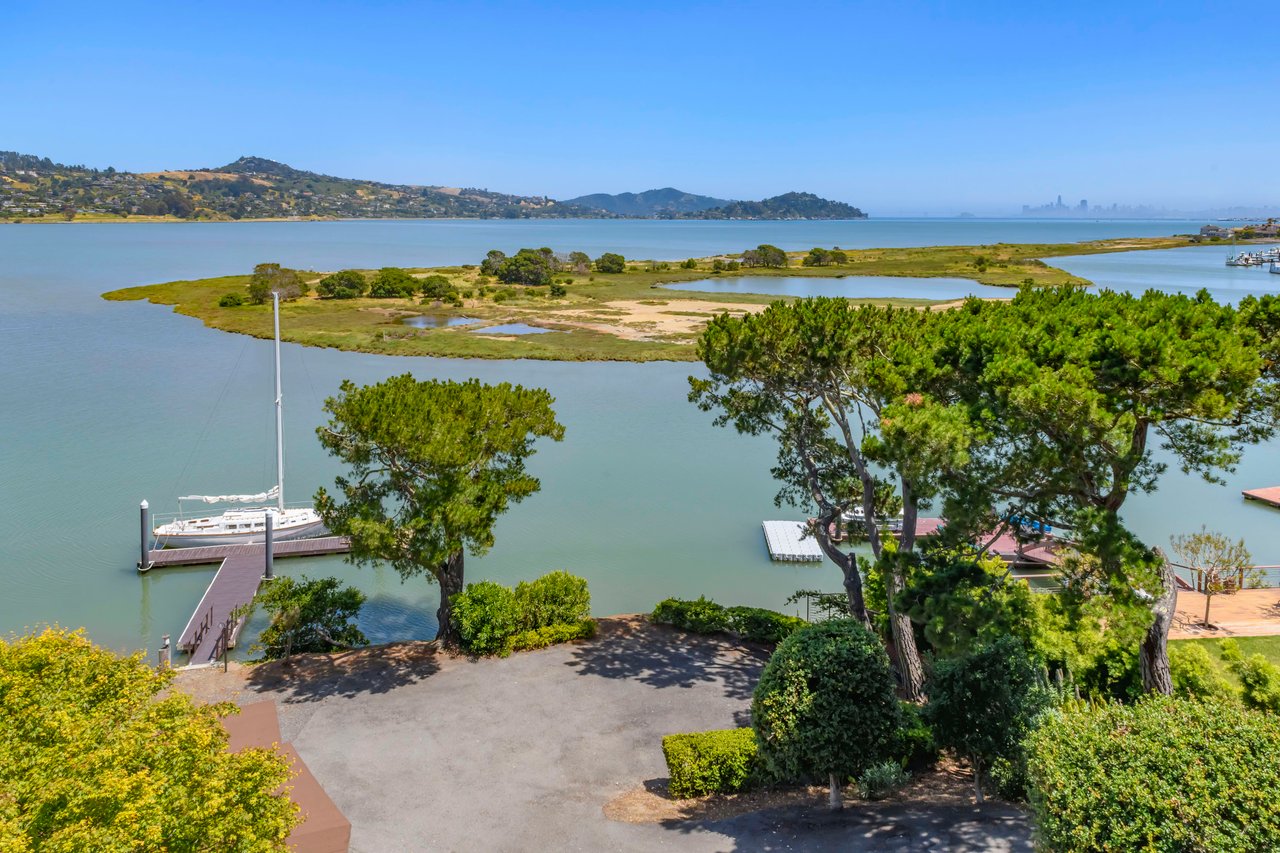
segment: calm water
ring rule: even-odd
[[[553,330],[524,323],[507,323],[475,329],[473,333],[480,334],[517,335],[544,334]]]
[[[404,318],[402,322],[406,325],[418,328],[428,329],[443,328],[479,322],[477,318],[460,317],[443,315],[426,314]]]
[[[98,293],[131,284],[240,272],[263,260],[319,269],[475,262],[490,248],[541,246],[672,260],[771,242],[786,249],[1074,240],[1190,231],[1201,223],[874,220],[845,223],[512,221],[0,226],[0,388],[0,585],[0,632],[49,623],[87,627],[95,640],[119,648],[156,647],[161,633],[177,634],[213,573],[206,567],[135,574],[137,503],[145,497],[159,510],[171,509],[180,493],[257,491],[273,481],[270,343],[213,331],[157,305],[103,302]],[[375,356],[284,346],[289,500],[304,499],[338,472],[314,439],[322,402],[347,377],[363,384],[408,371],[422,377],[509,381],[550,388],[567,432],[564,443],[542,445],[532,465],[544,489],[500,520],[495,549],[468,562],[468,576],[511,582],[561,567],[588,577],[597,613],[646,610],[661,596],[705,594],[729,602],[779,607],[787,594],[800,587],[839,588],[834,568],[770,563],[758,527],[762,519],[800,516],[772,506],[771,445],[717,429],[684,398],[692,365],[466,361]],[[1170,475],[1159,494],[1131,502],[1130,522],[1153,543],[1203,523],[1246,538],[1259,563],[1280,563],[1280,514],[1239,500],[1238,489],[1280,483],[1280,464],[1272,447],[1254,451],[1226,489]],[[1117,287],[1208,287],[1225,294],[1272,287],[1276,279],[1263,271],[1226,269],[1221,246],[1210,248],[1058,260],[1071,271]],[[401,584],[394,571],[354,568],[332,559],[279,562],[282,571],[343,575],[370,594],[363,625],[373,639],[432,636],[436,589],[420,578]]]
[[[821,277],[814,278],[796,277],[745,277],[717,278],[666,285],[667,289],[675,290],[726,293],[744,293],[799,297],[838,296],[849,298],[866,298],[889,297],[943,300],[960,299],[972,295],[984,297],[1009,297],[1010,289],[980,284],[971,280],[956,278],[910,278],[886,276],[848,276],[839,278]]]

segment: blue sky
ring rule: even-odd
[[[757,198],[799,188],[856,204],[874,214],[1008,212],[1053,198],[1187,207],[1280,204],[1280,114],[1273,108],[1280,58],[1274,38],[1255,28],[1267,17],[1217,5],[1181,3],[664,3],[591,4],[362,2],[144,3],[7,0],[0,12],[0,147],[88,165],[136,170],[220,165],[248,153],[335,175],[414,183],[470,186],[557,197],[668,186],[719,196]]]

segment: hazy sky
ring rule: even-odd
[[[602,4],[351,2],[155,3],[8,0],[0,5],[0,147],[93,166],[140,170],[220,165],[250,153],[329,174],[411,183],[471,186],[556,197],[668,186],[717,196],[757,198],[799,188],[851,202],[874,214],[1006,212],[1054,198],[1186,207],[1280,203],[1280,115],[1274,107],[1280,59],[1275,38],[1258,27],[1270,18],[1219,4],[892,2],[834,4],[661,2]]]

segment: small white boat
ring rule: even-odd
[[[190,495],[179,498],[179,504],[196,501],[207,504],[226,503],[250,503],[263,504],[274,499],[275,505],[261,505],[253,508],[231,509],[219,514],[188,518],[180,511],[178,517],[153,528],[156,548],[176,548],[258,543],[265,542],[267,517],[271,519],[273,541],[296,539],[325,533],[323,521],[312,506],[287,508],[284,501],[284,461],[280,351],[279,296],[276,292],[273,297],[275,344],[275,387],[277,483],[269,490],[255,494],[231,495]]]
[[[1274,274],[1280,275],[1280,265],[1276,262],[1272,262],[1269,267],[1269,273]]]

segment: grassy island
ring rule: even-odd
[[[689,361],[695,359],[693,343],[709,318],[722,312],[745,313],[791,297],[667,290],[660,285],[725,276],[793,276],[816,277],[874,276],[966,278],[982,284],[1014,288],[1026,284],[1041,287],[1090,284],[1041,260],[1050,257],[1180,247],[1196,244],[1187,236],[1106,240],[1058,244],[1012,244],[847,250],[819,259],[822,265],[805,265],[809,252],[776,253],[784,265],[736,267],[754,251],[677,262],[627,261],[621,272],[600,272],[589,265],[555,271],[549,287],[502,282],[478,265],[408,269],[416,280],[443,275],[454,298],[442,300],[412,296],[385,298],[321,298],[314,289],[327,273],[303,270],[298,274],[312,291],[283,305],[282,337],[300,344],[383,354],[483,358],[526,358],[560,360]],[[106,300],[144,300],[167,305],[216,329],[267,338],[272,335],[269,305],[220,305],[223,297],[248,293],[250,274],[131,287],[102,294]],[[548,331],[538,334],[476,334],[479,328],[513,323],[528,324]],[[471,323],[419,329],[404,320],[424,315],[435,320],[467,318]],[[939,307],[950,303],[887,296],[856,301]]]

